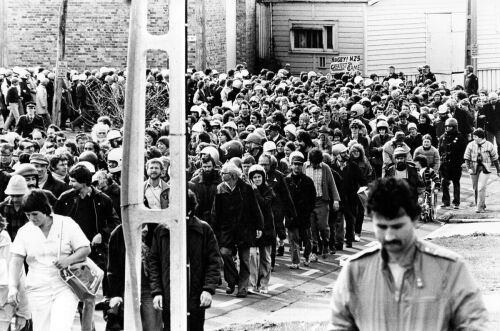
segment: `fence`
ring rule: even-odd
[[[477,74],[479,83],[479,89],[485,89],[489,91],[494,90],[500,89],[500,68],[495,68],[493,69],[489,69],[477,70]],[[450,74],[440,73],[435,73],[436,78],[438,82],[446,81],[449,88],[456,85],[464,85],[464,76],[463,72],[455,72]],[[415,81],[417,77],[416,73],[411,75],[405,75],[406,81],[410,80]]]

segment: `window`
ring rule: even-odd
[[[291,52],[322,52],[335,53],[337,50],[337,21],[293,21],[290,25],[290,34]]]

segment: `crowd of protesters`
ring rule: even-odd
[[[264,69],[253,75],[242,64],[224,74],[215,70],[187,71],[186,78],[188,101],[188,166],[189,206],[188,239],[192,273],[189,300],[193,330],[203,330],[204,309],[209,306],[223,270],[227,293],[243,298],[252,292],[267,293],[276,257],[284,255],[286,239],[290,246],[290,269],[298,269],[350,247],[361,238],[364,218],[363,193],[372,180],[382,177],[403,178],[409,183],[414,198],[420,203],[423,192],[442,189],[442,208],[459,208],[462,167],[470,173],[476,197],[476,213],[486,212],[485,194],[490,173],[499,174],[500,106],[497,92],[478,89],[478,80],[469,66],[465,71],[464,86],[451,86],[438,81],[427,65],[420,68],[416,81],[408,81],[391,66],[386,76],[364,78],[358,73],[325,75],[313,71],[294,74],[289,64],[276,72]],[[70,82],[63,89],[60,127],[51,124],[55,74],[42,68],[16,70],[0,70],[0,106],[3,131],[0,137],[0,183],[1,245],[6,242],[15,257],[11,270],[21,271],[24,259],[29,273],[19,272],[0,286],[9,285],[4,295],[17,304],[13,309],[2,308],[0,324],[17,315],[19,323],[32,319],[34,330],[56,330],[50,315],[58,316],[75,307],[75,298],[66,291],[48,301],[42,294],[57,285],[49,284],[56,270],[87,254],[108,273],[102,285],[106,302],[97,305],[105,311],[108,331],[122,329],[125,247],[120,222],[120,185],[123,129],[110,118],[101,114],[89,94],[89,89],[103,89],[123,101],[126,73],[110,68],[69,74]],[[167,302],[169,277],[168,230],[150,223],[143,230],[141,309],[145,330],[158,330],[169,318]],[[169,108],[162,115],[148,122],[145,132],[144,204],[151,209],[166,209],[169,203]],[[36,226],[49,239],[53,223],[60,227],[61,220],[68,223],[63,259],[53,265],[54,256],[43,253],[47,242],[37,235]],[[168,100],[168,71],[147,70],[148,88],[160,90]],[[92,329],[92,308],[86,304],[81,309],[83,330]],[[50,287],[37,287],[42,280]],[[33,270],[43,270],[41,279]],[[27,302],[44,303],[35,307]],[[70,134],[78,126],[82,131]]]

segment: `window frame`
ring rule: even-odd
[[[329,54],[336,55],[340,53],[338,47],[338,20],[289,20],[289,26],[290,36],[289,40],[290,50],[291,53],[306,53],[325,54]],[[295,48],[295,30],[322,30],[323,48]],[[328,43],[327,38],[327,31],[326,27],[332,27],[332,48],[327,48]]]

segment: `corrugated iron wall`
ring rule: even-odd
[[[271,15],[270,4],[257,3],[256,13],[257,33],[257,55],[259,59],[267,59],[271,57],[271,38],[272,40],[271,31]]]
[[[488,91],[500,89],[500,68],[497,68],[493,69],[478,70],[477,74],[479,81],[479,88],[482,89],[487,89]]]

